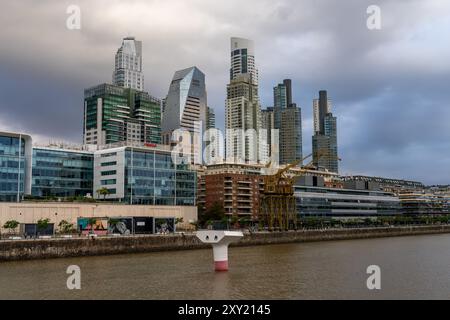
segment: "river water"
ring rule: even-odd
[[[229,256],[230,270],[226,273],[214,273],[212,263],[212,250],[201,250],[62,259],[0,263],[0,299],[192,299],[450,299],[450,234],[358,240],[230,248]],[[66,285],[67,277],[66,270],[69,265],[78,265],[81,270],[81,290],[68,290]],[[366,272],[368,265],[378,265],[381,269],[381,290],[368,291],[366,281],[369,276]]]

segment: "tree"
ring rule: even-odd
[[[101,188],[96,191],[99,196],[103,196],[103,200],[105,200],[106,196],[110,194],[109,188],[108,190],[106,187],[103,187]]]
[[[219,202],[215,202],[212,206],[200,214],[199,215],[199,221],[201,225],[204,225],[206,222],[211,221],[221,221],[225,216],[224,208],[223,207]]]
[[[69,221],[63,220],[58,224],[58,228],[59,227],[61,233],[70,233],[73,229],[73,224],[68,222]]]
[[[11,231],[15,231],[15,229],[19,226],[19,222],[15,220],[10,220],[6,222],[3,226],[3,228],[11,230],[10,231],[11,234],[13,232]]]
[[[47,218],[45,219],[41,219],[37,221],[37,225],[38,233],[39,235],[39,231],[45,231],[48,227],[50,220],[51,219]]]

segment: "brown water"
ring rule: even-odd
[[[450,234],[393,238],[309,243],[236,248],[230,248],[230,271],[226,273],[215,273],[212,269],[212,250],[203,250],[95,257],[0,263],[0,299],[173,299],[367,299],[450,299]],[[379,265],[381,269],[381,291],[369,291],[366,286],[367,275],[366,270],[369,265]],[[68,290],[66,286],[66,268],[70,265],[78,265],[81,269],[81,290]]]

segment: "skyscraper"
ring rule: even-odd
[[[314,135],[312,139],[313,155],[313,162],[316,167],[326,169],[332,172],[338,173],[338,163],[337,130],[336,118],[331,112],[331,101],[328,99],[326,91],[323,90],[319,92],[319,99],[314,100],[313,104],[314,122]]]
[[[120,142],[137,143],[161,143],[161,101],[145,92],[108,84],[102,84],[85,90],[84,97],[84,144],[106,145]]]
[[[205,79],[205,75],[196,67],[192,67],[182,70],[176,71],[173,77],[165,103],[164,112],[162,120],[162,127],[163,143],[170,144],[172,139],[172,131],[179,129],[184,129],[190,132],[197,132],[204,131],[206,127],[207,113],[207,97]],[[196,121],[202,121],[202,128],[196,127]]]
[[[273,88],[274,98],[273,119],[274,117],[274,128],[279,130],[279,146],[280,164],[289,164],[302,159],[302,122],[301,109],[296,104],[292,102],[292,81],[289,79],[284,79],[283,82]]]
[[[207,114],[206,129],[211,129],[216,127],[215,120],[215,113],[213,108],[209,107],[207,107]]]
[[[294,162],[298,160],[302,160],[303,155],[302,150],[302,118],[301,109],[295,104],[291,103],[287,108],[282,110],[281,115],[280,142],[279,146],[280,160],[280,164],[289,164]]]
[[[250,81],[253,85],[258,85],[258,71],[256,67],[255,60],[254,42],[251,40],[235,37],[231,37],[231,62],[230,77],[230,81],[235,79],[242,75],[249,75]]]
[[[140,91],[144,91],[144,76],[142,70],[142,41],[136,41],[134,37],[127,37],[123,39],[122,46],[118,50],[115,57],[115,68],[113,74],[113,84],[122,87],[134,89]]]
[[[270,157],[271,161],[276,161],[278,164],[280,160],[279,157],[279,131],[277,137],[275,134],[275,120],[274,115],[275,115],[273,107],[268,107],[264,110],[261,110],[261,128],[267,131],[267,157]]]
[[[231,58],[230,81],[227,87],[227,94],[225,118],[226,131],[226,160],[232,162],[257,162],[258,160],[265,161],[267,157],[267,150],[260,142],[259,132],[261,127],[261,119],[258,89],[258,72],[255,64],[254,47],[253,41],[240,38],[231,38]]]

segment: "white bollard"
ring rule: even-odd
[[[202,231],[198,231],[196,234],[197,238],[204,243],[208,243],[212,245],[213,249],[215,271],[228,271],[228,247],[230,243],[239,241],[243,237],[243,233],[239,231],[225,231],[207,230]]]

